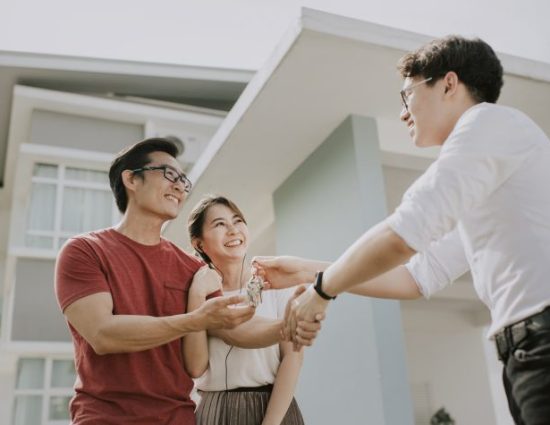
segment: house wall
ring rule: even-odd
[[[385,301],[342,295],[330,306],[323,330],[314,346],[306,351],[303,370],[297,392],[297,396],[307,423],[322,424],[337,423],[364,424],[367,417],[372,424],[412,424],[413,420],[405,360],[399,304],[393,301]],[[363,232],[386,215],[384,187],[375,120],[354,116],[345,120],[332,134],[274,193],[274,202],[278,253],[328,260],[334,260]]]
[[[426,405],[431,415],[443,406],[458,424],[473,424],[496,425],[493,403],[483,343],[485,336],[485,328],[477,322],[475,311],[458,310],[452,306],[452,301],[431,300],[426,302],[422,301],[405,302],[405,304],[418,303],[415,307],[409,306],[402,309],[403,327],[406,343],[407,359],[411,388],[417,390],[423,385],[426,392]]]

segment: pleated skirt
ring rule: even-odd
[[[259,391],[255,391],[248,389],[242,391],[236,390],[213,392],[200,392],[201,400],[196,411],[197,425],[261,425],[263,419],[265,414],[271,393],[269,390],[262,389]],[[281,424],[282,425],[304,425],[302,414],[294,397]]]

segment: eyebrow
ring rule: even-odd
[[[179,170],[175,167],[168,164],[162,164],[158,166],[165,167],[166,167],[172,170],[177,172],[177,173],[181,175],[182,174],[186,175],[185,174],[184,172]]]
[[[210,224],[214,224],[218,221],[226,221],[226,219],[222,217],[216,217],[210,221]],[[237,218],[242,219],[238,214],[234,214],[232,218],[233,219]]]

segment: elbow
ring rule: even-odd
[[[193,379],[195,379],[199,378],[203,375],[206,370],[201,371],[198,369],[194,370],[188,371],[188,375]]]
[[[97,355],[101,356],[113,353],[109,349],[106,344],[103,343],[98,341],[93,341],[95,342],[90,342],[90,344],[93,350]]]
[[[386,228],[389,233],[390,249],[398,255],[400,259],[404,262],[416,254],[416,251],[408,245],[406,241],[398,234],[390,228]]]
[[[96,354],[100,356],[117,353],[121,351],[116,349],[118,348],[112,343],[110,338],[105,335],[100,329],[88,342]]]
[[[196,379],[201,377],[206,371],[207,369],[207,365],[196,365],[190,364],[192,365],[186,365],[186,370],[188,374],[192,379]]]

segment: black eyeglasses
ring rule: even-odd
[[[187,177],[184,173],[180,174],[177,170],[172,167],[165,165],[161,166],[147,166],[132,170],[131,171],[135,173],[146,171],[162,170],[164,177],[171,182],[174,183],[181,181],[184,187],[184,192],[190,192],[192,185],[191,181]]]
[[[430,81],[434,78],[433,77],[429,77],[429,78],[423,80],[404,88],[400,91],[401,98],[403,106],[408,113],[408,102],[407,104],[408,97],[411,93],[411,91],[413,88]]]

